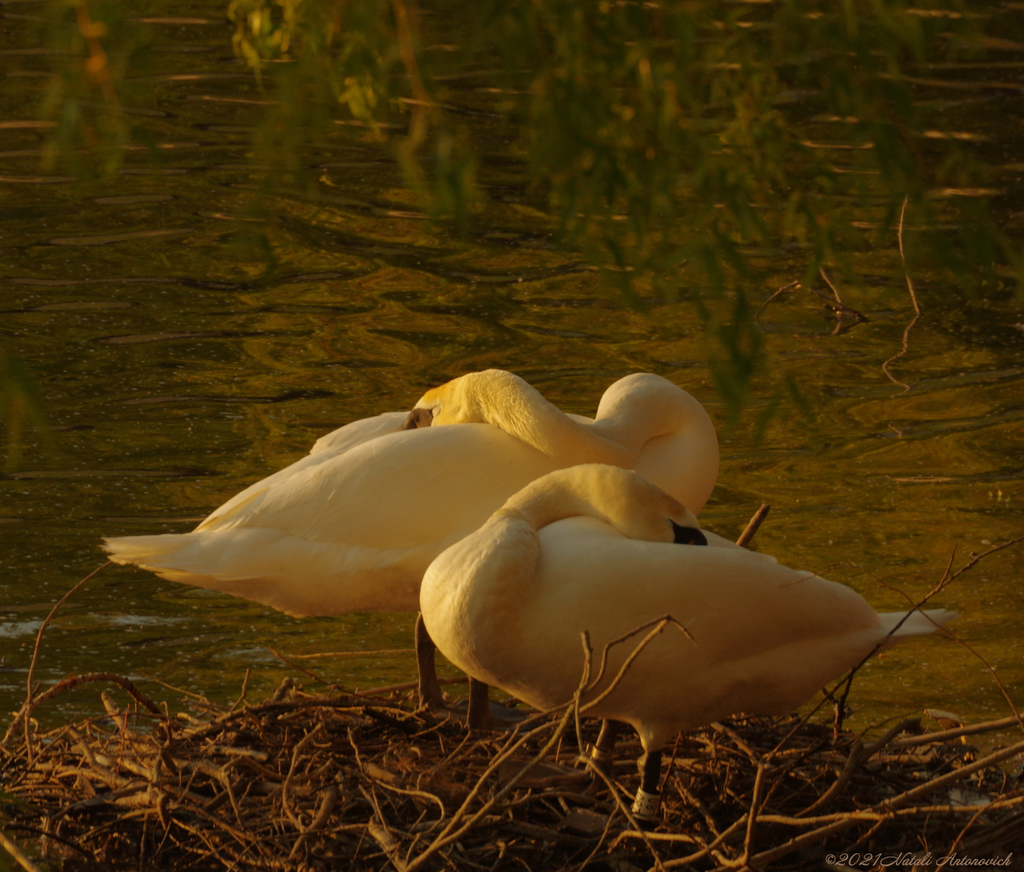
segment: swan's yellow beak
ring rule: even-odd
[[[402,426],[401,430],[408,430],[422,428],[431,426],[433,418],[433,413],[431,409],[423,408],[414,408],[410,412]]]

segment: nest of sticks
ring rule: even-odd
[[[618,671],[613,688],[648,642],[675,621],[667,615],[604,646],[597,678],[590,682],[593,651],[584,633],[585,670],[575,700],[554,712],[530,714],[504,732],[470,732],[459,719],[417,711],[409,684],[359,693],[336,687],[328,695],[309,694],[288,678],[269,699],[251,704],[245,690],[231,707],[190,696],[183,706],[155,703],[126,677],[107,672],[69,677],[41,692],[33,681],[43,635],[54,614],[99,568],[70,589],[41,623],[28,672],[26,701],[0,741],[0,846],[28,872],[39,869],[4,829],[36,844],[51,868],[70,870],[152,869],[197,870],[425,870],[651,872],[687,867],[699,870],[830,869],[981,867],[1024,870],[1024,719],[1020,715],[964,726],[954,714],[930,712],[940,729],[927,731],[921,719],[905,719],[871,740],[842,729],[842,715],[857,666],[824,697],[835,706],[835,719],[736,717],[677,737],[662,774],[662,822],[654,829],[642,828],[629,809],[639,783],[639,740],[619,743],[617,760],[598,769],[585,749],[598,734],[581,701],[604,673],[608,648],[650,630]],[[128,696],[121,703],[102,690],[103,714],[46,729],[32,716],[40,706],[74,687],[115,684]],[[1024,541],[1021,536],[971,557],[954,572],[955,549],[938,584],[911,608],[917,609],[987,556]],[[967,737],[1001,730],[1018,733],[980,755]],[[749,539],[768,508],[763,505],[739,540]],[[981,660],[1008,699],[994,668]]]
[[[178,711],[152,701],[124,676],[94,674],[69,678],[37,697],[16,716],[0,746],[0,818],[11,836],[36,843],[52,869],[106,869],[443,870],[597,870],[790,868],[909,866],[935,867],[948,855],[1023,868],[1010,851],[1024,843],[1024,779],[1018,778],[1024,742],[1013,742],[981,756],[965,737],[992,730],[1020,728],[1015,718],[924,733],[920,719],[902,721],[871,742],[809,719],[734,718],[679,737],[666,756],[661,825],[645,832],[628,811],[638,784],[639,741],[622,742],[608,772],[596,772],[578,746],[596,736],[596,724],[575,718],[573,709],[527,717],[509,731],[471,734],[460,720],[415,712],[411,693],[400,688],[365,694],[312,695],[289,679],[266,701],[222,706],[192,698]],[[128,694],[101,692],[104,714],[45,730],[31,717],[34,706],[73,687],[94,682],[112,683]],[[0,833],[3,845],[26,869],[37,868],[13,839]]]

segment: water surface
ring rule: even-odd
[[[233,57],[222,4],[195,2],[156,19],[150,68],[133,92],[135,116],[157,144],[132,150],[113,182],[89,188],[38,167],[44,134],[34,114],[49,67],[33,29],[1,3],[0,59],[0,342],[33,368],[54,432],[54,448],[28,445],[18,471],[0,478],[0,697],[5,712],[20,704],[35,633],[54,600],[101,562],[100,536],[185,531],[239,489],[303,455],[319,435],[360,417],[410,407],[426,388],[468,371],[494,366],[519,373],[566,411],[592,414],[605,387],[627,372],[656,371],[695,394],[724,429],[726,415],[705,363],[713,348],[690,300],[667,303],[646,292],[649,313],[634,312],[576,254],[558,250],[514,159],[483,168],[492,199],[469,238],[459,239],[421,215],[404,189],[391,149],[346,126],[306,159],[318,186],[257,199],[264,176],[249,142],[266,96]],[[774,506],[755,543],[784,562],[850,584],[879,608],[894,609],[932,589],[956,547],[959,561],[1024,533],[1021,445],[1024,428],[1024,312],[1014,303],[1011,281],[985,298],[968,299],[926,263],[909,263],[922,313],[916,324],[894,233],[852,256],[860,282],[837,280],[845,301],[870,319],[841,331],[821,298],[799,289],[776,297],[761,313],[770,365],[738,427],[723,433],[721,481],[701,521],[734,537],[763,500]],[[248,668],[251,694],[264,693],[295,671],[274,655],[409,649],[413,616],[374,613],[298,621],[244,600],[172,584],[137,569],[106,569],[77,594],[48,631],[37,677],[48,683],[72,671],[110,670],[132,675],[151,695],[172,697],[159,683],[225,700],[236,696]],[[870,663],[851,697],[863,725],[933,706],[978,719],[1004,715],[1007,704],[978,656],[950,640],[930,639],[907,644]],[[921,100],[947,100],[966,133],[985,137],[984,148],[1007,155],[998,172],[1000,219],[1012,233],[1022,222],[1020,129],[1008,107],[1019,104],[1024,53],[1003,50],[997,59],[922,71]],[[1024,552],[1018,547],[986,559],[933,602],[962,612],[954,631],[992,665],[1016,703],[1024,703],[1021,586]],[[415,671],[410,652],[302,661],[323,679],[362,689],[410,679]],[[271,212],[269,236],[278,265],[271,274],[256,250],[232,245],[256,205]],[[755,421],[789,377],[795,379],[814,418],[786,402],[755,445]],[[759,299],[803,274],[799,252],[763,252],[772,274]],[[843,124],[820,120],[809,133],[842,144]],[[65,699],[63,706],[95,705],[91,689]],[[864,212],[866,233],[881,215]],[[20,2],[18,16],[40,7]],[[467,84],[466,101],[483,99]]]

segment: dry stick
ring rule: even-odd
[[[665,861],[663,866],[666,870],[692,864],[710,855],[734,835],[742,830],[747,821],[747,815],[745,814],[731,825],[705,847],[694,853],[683,857]]]
[[[485,771],[447,825],[430,846],[406,867],[407,872],[413,872],[433,853],[437,852],[447,844],[459,838],[473,826],[494,804],[505,796],[560,740],[566,729],[570,715],[574,715],[578,726],[579,720],[579,701],[590,673],[591,664],[589,638],[585,630],[582,635],[585,657],[584,671],[572,702],[553,710],[565,708],[565,712],[554,733],[539,754],[530,761],[458,831],[453,832],[455,824],[465,811],[488,777],[494,771],[532,736],[550,728],[550,722],[529,732],[512,744],[519,731],[530,719],[518,724],[505,746]],[[621,671],[612,685],[613,689],[625,671]],[[641,643],[638,650],[642,649],[646,643]]]
[[[696,645],[694,638],[687,628],[670,615],[665,615],[659,618],[654,619],[606,643],[603,649],[600,669],[596,677],[585,685],[581,684],[572,700],[547,711],[532,715],[519,723],[517,730],[549,717],[575,704],[576,695],[588,692],[596,687],[604,676],[611,648],[653,625],[657,625],[638,645],[628,657],[611,683],[600,695],[583,706],[579,711],[584,712],[605,699],[619,684],[632,663],[649,642],[661,632],[665,626],[674,625],[689,639]],[[585,630],[581,633],[585,659],[583,681],[587,681],[591,671],[592,648],[589,639],[589,632]],[[582,745],[582,740],[579,733],[579,721],[577,716],[577,736]]]
[[[575,868],[574,872],[582,872],[594,857],[602,846],[609,834],[618,809],[614,806],[609,814],[602,833],[594,847],[584,860]],[[614,845],[608,848],[609,853],[614,849]],[[491,867],[493,872],[495,867]]]
[[[33,708],[54,697],[85,683],[107,682],[119,685],[138,702],[161,719],[165,719],[165,715],[130,679],[114,673],[100,672],[68,676],[62,679],[56,684],[34,697],[32,704]],[[0,744],[1,747],[8,742],[27,715],[24,705],[16,716]]]
[[[748,867],[756,868],[808,845],[819,843],[832,834],[848,829],[858,822],[861,818],[852,816],[837,821],[813,831],[794,838],[779,846],[756,855],[748,859]]]
[[[988,811],[987,806],[981,806],[977,811],[963,827],[957,835],[954,841],[946,853],[946,856],[955,856],[955,851],[964,837],[981,815]]]
[[[1024,541],[1024,536],[1021,536],[1008,541],[1000,545],[994,546],[988,550],[979,554],[972,554],[971,558],[965,565],[948,577],[948,581],[944,576],[937,590],[949,585],[983,559],[997,552]],[[950,567],[947,567],[947,574]]]
[[[1008,693],[1004,685],[989,662],[968,643],[959,638],[953,631],[943,626],[939,626],[940,631],[955,642],[965,648],[981,662],[992,678],[1001,692],[1008,705],[1014,714],[1014,718],[1023,731],[1024,729],[1024,719]],[[903,591],[884,582],[881,583],[889,589],[898,593],[910,602],[914,601]]]
[[[757,815],[762,793],[764,774],[764,763],[758,763],[752,795],[742,856],[738,864],[741,868],[747,866],[751,855],[756,828]]]
[[[487,778],[493,773],[502,762],[534,735],[550,728],[550,724],[527,733],[513,745],[498,755],[481,777],[447,826],[430,845],[406,866],[405,872],[413,872],[422,867],[431,856],[447,845],[458,840],[467,832],[492,808],[505,797],[526,774],[555,746],[567,727],[572,711],[568,709],[559,722],[553,734],[535,757],[530,760],[504,787],[493,796],[462,826],[456,830],[455,825],[470,803],[479,792]]]
[[[745,754],[753,765],[757,766],[759,762],[758,756],[740,736],[732,729],[719,722],[712,722],[710,725],[716,732],[727,736],[732,739],[737,748]],[[774,755],[769,754],[769,759]]]
[[[588,631],[583,631],[582,638],[585,655],[585,664],[581,681],[574,696],[573,710],[579,748],[583,748],[580,719],[583,709],[580,704],[584,688],[590,689],[589,679],[591,668],[592,649],[590,645]],[[641,833],[655,861],[656,867],[664,872],[659,856],[633,816],[622,800],[614,784],[591,758],[588,762],[590,768],[604,780],[617,805],[632,826]],[[639,643],[604,693],[590,704],[595,704],[604,698],[616,688],[634,659],[655,636],[660,633],[669,620],[667,616]],[[632,634],[627,634],[606,644],[603,651],[601,670],[594,684],[599,681],[604,672],[610,647],[627,638]],[[614,813],[613,809],[601,838],[602,842],[607,833]],[[596,846],[590,857],[596,852]],[[689,632],[682,628],[688,636]],[[638,632],[642,627],[632,632]]]
[[[835,312],[837,323],[832,335],[838,335],[843,332],[843,315],[848,312],[853,315],[858,324],[868,321],[868,318],[858,311],[846,305],[842,300],[836,287],[825,271],[823,266],[819,266],[819,273],[831,290],[837,306],[829,306]],[[811,292],[817,294],[827,300],[827,297],[814,289],[810,288]]]
[[[352,691],[342,686],[321,678],[310,670],[293,662],[280,653],[270,645],[268,647],[272,654],[287,665],[305,674],[317,682],[338,691],[351,695]]]
[[[748,544],[755,534],[766,517],[770,510],[770,505],[766,503],[762,503],[761,507],[756,511],[739,537],[736,541],[737,545],[744,547]]]
[[[657,623],[627,658],[611,683],[600,695],[583,706],[579,706],[584,684],[590,671],[589,654],[589,637],[584,633],[584,646],[588,656],[581,685],[576,694],[574,708],[577,724],[581,713],[596,705],[613,692],[624,677],[633,663],[646,646],[670,624],[676,625],[696,645],[694,638],[685,627],[669,615],[643,625],[607,644],[604,649],[601,668],[597,677],[585,690],[591,690],[600,680],[605,670],[609,650],[611,646],[619,643],[654,623]],[[630,809],[623,801],[614,783],[601,769],[589,761],[592,769],[605,783],[618,806],[634,829],[644,841],[654,858],[655,868],[664,872],[665,868],[661,859],[647,835],[637,822]]]
[[[617,687],[633,663],[646,646],[661,633],[663,629],[671,623],[681,628],[689,636],[689,632],[670,616],[666,616],[658,620],[657,624],[634,649],[623,663],[610,685],[596,697],[579,708],[581,714],[593,708],[609,696]],[[600,673],[594,684],[601,678]],[[587,690],[592,689],[592,685]]]
[[[905,730],[918,723],[917,719],[908,718],[893,726],[877,741],[865,747],[858,739],[851,748],[847,761],[837,780],[812,804],[799,813],[799,816],[807,815],[812,811],[823,806],[844,788],[857,768],[881,750],[894,738]]]
[[[421,797],[425,798],[437,804],[441,812],[441,816],[435,824],[443,821],[447,813],[443,801],[437,796],[431,793],[417,789],[402,788],[395,785],[388,784],[370,775],[365,768],[351,728],[347,731],[349,743],[353,749],[357,766],[360,772],[367,780],[383,789],[403,795]]]
[[[0,844],[9,855],[27,872],[42,872],[20,849],[15,842],[11,840],[0,830]]]
[[[1024,817],[1016,815],[998,824],[987,826],[964,846],[969,857],[973,851],[986,847],[993,847],[1000,844],[1006,845],[1006,835],[1020,836],[1024,831]],[[949,854],[955,849],[959,841],[959,836],[957,841],[950,849]]]
[[[832,292],[834,298],[840,307],[846,308],[844,303],[841,298],[836,287],[827,274],[823,266],[819,266],[819,274],[826,283]]]
[[[351,692],[351,695],[363,697],[376,696],[418,688],[418,682],[415,681],[375,688],[363,691],[357,690]],[[439,678],[438,683],[442,685],[463,684],[468,682],[468,677],[462,676],[463,677],[443,678]]]
[[[955,580],[984,557],[1024,540],[1024,537],[1019,537],[1002,545],[993,547],[981,555],[977,555],[963,567],[951,575],[950,572],[956,552],[955,544],[941,580],[893,626],[886,635],[840,682],[835,687],[845,686],[837,705],[833,734],[837,736],[842,727],[846,701],[852,686],[853,679],[862,666],[901,628],[906,621],[935,595]]]
[[[917,298],[915,289],[907,269],[903,240],[903,231],[905,212],[909,198],[905,197],[901,211],[898,233],[898,243],[908,289],[915,312],[915,316],[905,329],[902,339],[902,347],[898,352],[883,363],[882,370],[893,383],[904,388],[902,394],[910,390],[910,385],[900,381],[893,376],[889,369],[889,365],[906,354],[909,349],[909,334],[921,316],[922,312]]]
[[[897,739],[893,744],[898,747],[906,747],[924,744],[936,743],[969,735],[999,730],[1019,723],[1018,717],[1010,716],[1002,719],[974,724],[946,730],[927,733],[920,735]]]
[[[292,752],[290,766],[281,788],[281,800],[283,809],[299,833],[303,834],[306,830],[299,818],[291,809],[288,799],[288,794],[301,754],[309,743],[313,740],[325,725],[321,720],[313,729],[306,733],[298,743],[293,747]]]
[[[25,734],[26,756],[27,764],[31,767],[33,760],[33,755],[30,732],[31,711],[33,707],[33,680],[40,653],[42,637],[51,620],[59,609],[67,600],[71,596],[89,580],[106,567],[111,565],[112,561],[107,561],[85,577],[68,590],[52,608],[40,627],[37,633],[26,682],[27,691],[25,704],[17,717],[23,718]]]
[[[625,816],[635,832],[644,842],[653,857],[655,864],[653,868],[661,872],[665,872],[665,867],[650,838],[634,817],[630,808],[623,800],[616,784],[602,770],[595,766],[593,770],[605,783],[620,810]]]
[[[803,287],[801,281],[794,281],[781,287],[772,294],[762,305],[755,316],[755,320],[759,321],[761,314],[767,306],[779,296],[789,290]]]
[[[407,648],[405,649],[385,649],[369,651],[364,650],[333,652],[327,652],[307,654],[289,654],[286,656],[292,660],[316,659],[327,657],[352,657],[415,653],[415,648]]]
[[[806,826],[833,822],[850,818],[865,822],[874,821],[885,821],[901,817],[929,815],[940,813],[959,814],[972,814],[980,807],[960,805],[939,804],[938,805],[912,806],[908,808],[889,809],[878,811],[876,806],[860,810],[841,812],[805,818],[782,815],[762,815],[758,817],[759,822],[788,826]],[[995,800],[984,806],[980,806],[983,812],[1012,808],[1024,802],[1024,795],[1020,795],[1008,800]]]
[[[839,321],[833,335],[836,335],[842,331],[842,319],[845,312],[850,314],[860,323],[870,320],[860,312],[850,307],[843,302],[835,286],[825,272],[823,267],[819,267],[819,272],[823,279],[832,291],[833,297],[837,305],[828,304],[828,308],[832,309]],[[765,308],[778,297],[786,291],[803,288],[829,302],[829,297],[814,288],[806,287],[799,281],[793,281],[777,290],[764,302],[755,315],[755,319],[760,324],[760,317]]]
[[[583,630],[581,634],[581,641],[584,652],[584,667],[580,683],[574,696],[573,705],[575,730],[577,739],[577,746],[580,753],[584,753],[579,702],[582,689],[588,686],[592,667],[592,658],[593,650],[590,642],[589,631]],[[609,647],[605,646],[605,656]]]
[[[699,798],[683,785],[681,779],[677,777],[673,779],[679,794],[688,805],[701,813],[705,824],[716,839],[722,835],[718,828],[717,823]]]
[[[651,638],[661,632],[664,627],[670,624],[676,626],[696,647],[696,640],[685,626],[670,615],[666,614],[660,618],[656,618],[610,641],[604,647],[600,666],[597,676],[585,687],[585,692],[593,689],[599,684],[605,673],[610,649],[651,626],[658,625],[649,635]],[[644,640],[631,656],[632,660],[646,645],[648,640]],[[588,703],[587,707],[591,706],[609,693],[611,689],[607,689],[598,699]],[[620,676],[615,679],[613,686],[620,680],[622,671],[620,668]]]
[[[366,828],[371,837],[376,841],[388,857],[397,872],[404,872],[405,868],[404,862],[399,855],[400,843],[393,835],[381,808],[372,783],[371,782],[369,794],[361,784],[359,789],[363,796],[370,801],[375,811],[376,820],[380,821],[379,826],[373,818],[368,823]]]
[[[688,844],[692,844],[706,846],[704,840],[697,836],[693,836],[685,834],[665,833],[649,832],[645,834],[651,841],[672,842],[682,842]],[[642,835],[639,831],[625,830],[618,835],[613,843],[609,848],[609,852],[615,849],[619,844],[628,839],[633,838],[638,838]],[[741,821],[746,822],[747,818],[745,814]]]
[[[861,812],[852,812],[834,822],[790,840],[781,845],[750,858],[748,865],[752,867],[763,865],[810,844],[818,843],[834,833],[850,827],[860,820],[872,818],[865,816],[896,811],[898,807],[916,798],[963,779],[1002,760],[1024,751],[1024,741],[986,756],[974,763],[936,778]],[[958,807],[940,807],[952,810]],[[962,811],[975,811],[963,807]]]
[[[956,551],[955,545],[942,577],[937,585],[904,616],[890,631],[886,638],[896,632],[908,618],[933,596],[948,586],[986,557],[1024,541],[1024,535],[990,548],[981,554],[973,554],[966,564],[956,571],[950,574]],[[1024,720],[994,670],[981,655],[946,628],[935,625],[952,639],[965,647],[983,663],[995,681],[1014,714],[1017,721],[1024,730]],[[879,643],[868,656],[852,670],[846,681],[846,687],[837,714],[838,722],[841,727],[841,713],[852,682],[853,676],[868,658],[874,654],[883,643]],[[899,593],[909,601],[914,602],[904,592],[881,581],[884,586]]]

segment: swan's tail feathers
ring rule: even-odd
[[[119,564],[134,564],[153,570],[153,564],[159,565],[162,560],[171,556],[181,549],[183,542],[187,537],[179,534],[159,534],[154,535],[105,538],[102,542],[110,560]]]
[[[152,572],[167,580],[217,590],[225,589],[225,582],[233,579],[223,579],[224,572],[216,563],[216,549],[212,556],[206,547],[208,536],[194,532],[183,534],[164,534],[107,538],[103,542],[103,546],[112,562],[124,565],[135,565],[142,569]]]
[[[221,531],[106,538],[104,546],[113,562],[136,565],[169,581],[215,590],[263,603],[295,617],[328,615],[367,610],[414,611],[418,607],[420,578],[434,556],[430,548],[391,549],[363,548],[332,542],[314,542],[270,528],[237,528]]]
[[[947,609],[933,609],[935,610],[915,611],[908,616],[906,612],[891,612],[879,614],[883,626],[894,642],[909,636],[927,634],[935,632],[941,627],[958,617],[958,613]]]

